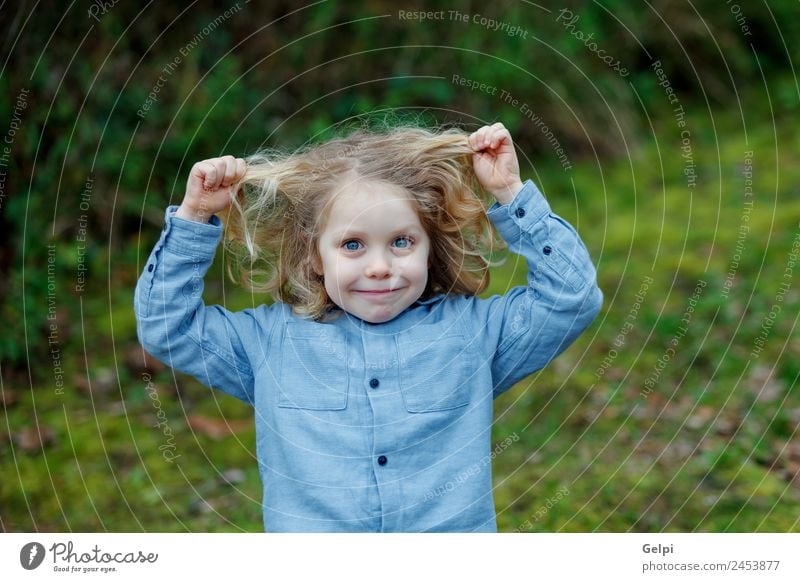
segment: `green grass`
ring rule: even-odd
[[[797,394],[799,337],[796,323],[800,305],[796,268],[762,353],[750,355],[784,279],[791,243],[800,232],[800,202],[791,188],[800,175],[789,148],[780,148],[777,161],[770,129],[751,133],[749,145],[731,138],[721,144],[720,159],[704,160],[697,187],[691,192],[681,181],[680,164],[665,165],[664,174],[680,178],[661,184],[661,170],[653,149],[642,151],[634,162],[635,177],[627,164],[603,165],[606,189],[597,189],[599,169],[582,167],[574,179],[581,193],[580,232],[599,265],[599,280],[607,298],[602,314],[584,335],[552,365],[517,386],[497,403],[497,435],[517,433],[523,438],[495,461],[495,494],[501,531],[800,531],[800,495],[797,488],[796,431],[800,417],[800,399]],[[744,183],[741,173],[745,149],[754,150],[754,203],[748,233],[729,294],[721,292],[735,252],[743,213]],[[622,348],[612,343],[624,324],[645,275],[654,279]],[[640,392],[675,337],[679,343],[646,399]],[[706,282],[685,335],[678,333],[693,290],[700,280]],[[557,212],[572,202],[562,182],[548,193]],[[709,143],[695,142],[695,152],[708,153]],[[605,358],[612,360],[601,376],[594,374]],[[786,132],[779,134],[779,144],[797,140]]]

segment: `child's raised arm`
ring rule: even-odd
[[[244,160],[227,156],[203,161],[194,165],[187,183],[187,192],[180,207],[171,206],[167,210],[164,229],[148,260],[136,286],[134,303],[140,344],[152,355],[175,369],[193,376],[206,385],[223,391],[252,404],[254,397],[254,374],[251,362],[263,355],[264,346],[253,338],[268,337],[266,306],[239,312],[231,312],[219,306],[205,306],[202,299],[203,279],[211,264],[222,233],[221,220],[213,214],[227,208],[245,170]]]
[[[483,187],[494,195],[498,203],[488,210],[488,215],[513,252],[525,258],[528,265],[527,285],[509,290],[506,294],[473,303],[475,321],[480,327],[472,333],[486,342],[484,349],[493,353],[492,370],[495,397],[528,375],[543,367],[571,344],[596,316],[602,304],[603,296],[596,282],[596,271],[586,248],[574,228],[552,211],[544,197],[532,181],[521,182],[517,158],[509,131],[498,123],[480,129],[469,137],[470,144],[476,152],[473,159],[476,174]]]

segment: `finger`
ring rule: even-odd
[[[228,160],[224,157],[220,157],[213,160],[213,164],[216,169],[216,177],[211,189],[217,189],[224,186],[225,182],[228,165]]]
[[[225,165],[225,169],[223,177],[221,184],[224,187],[228,187],[232,185],[236,180],[237,165],[236,160],[233,156],[229,155],[223,157],[222,160],[224,160]]]
[[[473,135],[475,136],[474,143],[474,149],[481,150],[486,149],[488,146],[487,134],[488,134],[490,128],[489,126],[485,126],[477,130]]]
[[[245,160],[241,158],[236,158],[236,182],[239,182],[245,175],[247,168],[247,164]]]
[[[505,144],[510,146],[512,143],[510,132],[500,124],[496,124],[494,125],[500,125],[499,129],[494,126],[490,140],[492,149],[497,149],[501,147]]]
[[[207,161],[208,165],[208,169],[205,176],[204,184],[204,188],[209,191],[217,189],[224,176],[225,167],[223,162],[221,163],[219,158],[215,158]]]
[[[491,126],[484,126],[481,130],[481,138],[483,147],[489,147],[491,134]]]
[[[475,150],[481,150],[481,130],[479,129],[472,133],[469,138],[469,143],[471,147]]]
[[[209,184],[215,180],[216,176],[216,169],[211,160],[203,160],[205,161],[198,162],[194,165],[190,174],[190,181],[196,186],[202,189],[207,189]]]

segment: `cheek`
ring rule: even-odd
[[[324,263],[324,275],[326,282],[336,282],[339,286],[347,283],[358,277],[359,270],[356,261],[347,260],[334,256],[330,256]]]
[[[427,256],[418,256],[404,263],[402,267],[402,274],[409,279],[422,280],[427,280],[429,265]]]

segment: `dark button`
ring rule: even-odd
[[[388,460],[386,456],[382,455],[380,456],[379,456],[377,460],[379,465],[384,466],[382,465],[386,465]]]
[[[543,249],[543,253],[546,255],[550,255],[552,251],[551,247],[549,246],[545,246]]]
[[[167,224],[165,223],[163,227],[163,231],[166,231],[167,229]]]
[[[372,388],[376,388],[380,385],[380,381],[376,378],[372,378],[369,383],[370,387]]]
[[[152,272],[154,268],[154,266],[153,264],[149,264],[147,268],[148,272]]]
[[[517,208],[515,212],[515,215],[519,218],[523,218],[525,215],[525,209],[523,208]]]

